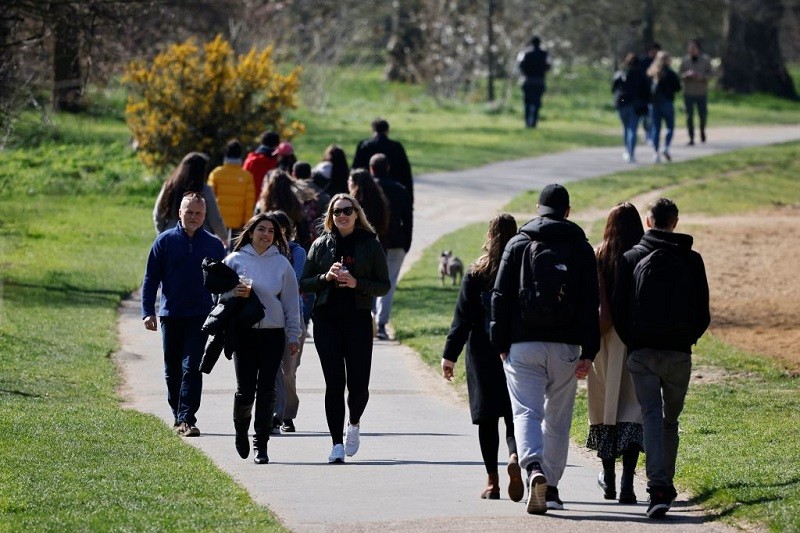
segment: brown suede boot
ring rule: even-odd
[[[488,474],[487,486],[481,494],[481,499],[499,499],[500,497],[499,477],[497,473]]]
[[[512,454],[509,458],[507,470],[509,476],[508,495],[511,500],[515,502],[521,501],[524,496],[525,489],[521,474],[521,470],[518,462],[518,458],[517,454]]]

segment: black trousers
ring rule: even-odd
[[[343,443],[345,408],[344,392],[346,387],[348,392],[347,405],[349,412],[349,420],[353,423],[358,423],[366,407],[369,397],[369,384],[373,346],[372,327],[372,319],[370,310],[347,311],[335,314],[329,313],[315,313],[313,319],[313,335],[326,384],[325,405],[328,428],[334,445]]]
[[[264,441],[268,440],[273,418],[272,408],[275,397],[275,381],[281,362],[284,349],[285,337],[284,328],[261,329],[249,328],[239,333],[233,358],[237,383],[237,388],[234,398],[233,416],[235,429],[239,432],[249,431],[254,402],[255,410],[254,430],[257,438]]]

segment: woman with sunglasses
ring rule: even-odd
[[[371,307],[372,299],[386,294],[390,287],[386,257],[373,228],[356,199],[349,194],[338,193],[329,202],[324,221],[324,232],[311,246],[300,283],[301,290],[318,294],[312,315],[314,341],[320,360],[326,384],[325,405],[327,422],[333,444],[328,463],[344,463],[345,455],[352,456],[359,450],[360,421],[368,401],[373,341]],[[343,439],[345,413],[344,389],[348,389],[347,406],[349,411],[346,438]]]

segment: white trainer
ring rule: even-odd
[[[358,452],[360,445],[360,424],[353,425],[348,423],[346,431],[344,449],[347,456],[352,457]]]
[[[343,444],[335,444],[333,447],[328,459],[329,463],[345,463],[345,450]]]

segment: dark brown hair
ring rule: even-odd
[[[350,193],[361,205],[369,221],[374,227],[376,232],[380,238],[384,237],[388,231],[389,225],[389,206],[388,201],[383,191],[370,174],[364,169],[353,169],[350,174],[350,183],[349,187]]]
[[[181,201],[187,192],[201,193],[205,184],[208,173],[209,156],[200,152],[190,152],[183,159],[163,185],[163,189],[158,206],[158,212],[167,219],[177,218]]]
[[[275,210],[282,210],[297,224],[301,223],[305,221],[305,213],[302,203],[293,189],[294,181],[287,172],[279,169],[275,169],[270,172],[262,187],[262,190],[257,203],[258,211],[263,212]]]
[[[239,250],[246,245],[252,243],[252,235],[257,225],[263,221],[268,221],[272,223],[274,230],[273,244],[275,244],[282,255],[287,256],[289,255],[288,245],[281,230],[281,226],[277,219],[270,213],[259,213],[251,218],[244,226],[241,233],[235,242],[233,249],[234,252]]]
[[[644,234],[644,230],[639,213],[633,204],[625,202],[619,204],[612,208],[608,215],[602,241],[597,250],[597,257],[598,273],[604,288],[606,301],[610,302],[614,287],[614,279],[617,263],[620,256],[639,242]]]
[[[517,232],[517,223],[513,216],[507,213],[502,213],[490,221],[487,233],[487,238],[482,247],[483,254],[471,265],[470,270],[473,274],[484,278],[486,288],[493,286],[499,267],[503,252],[507,243]]]

